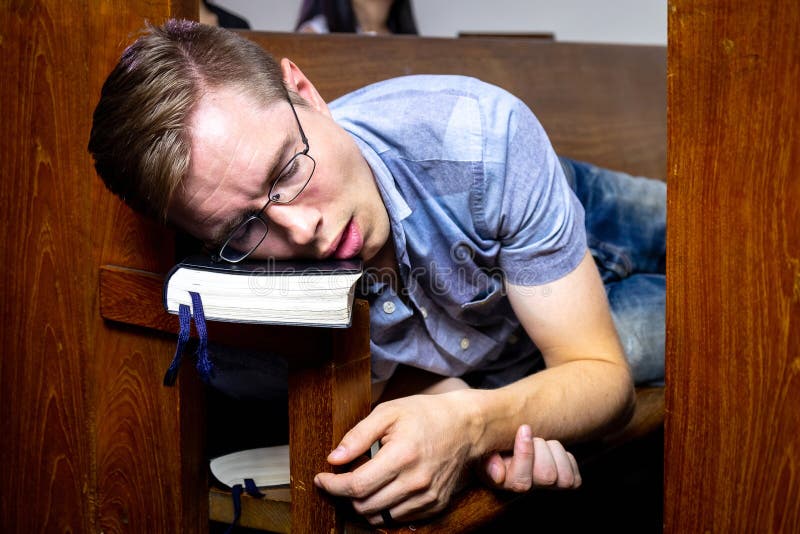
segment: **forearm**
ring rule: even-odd
[[[453,400],[470,411],[466,423],[473,448],[471,456],[478,457],[491,451],[511,449],[516,431],[522,423],[530,425],[533,435],[566,443],[585,440],[606,432],[627,421],[632,411],[634,400],[633,386],[626,366],[602,360],[578,360],[541,371],[497,390],[469,390],[448,394],[461,397]]]

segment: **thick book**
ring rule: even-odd
[[[215,260],[205,255],[195,255],[185,259],[173,267],[167,275],[163,291],[163,303],[167,312],[177,314],[181,304],[192,306],[191,291],[201,296],[205,318],[209,320],[250,323],[337,327],[345,327],[350,325],[356,283],[362,273],[362,264],[360,260],[303,261],[247,261],[235,264]]]

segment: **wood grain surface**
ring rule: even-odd
[[[800,532],[800,241],[800,100],[797,96],[800,79],[800,5],[796,0],[708,1],[673,0],[669,12],[669,151],[667,347],[667,407],[665,445],[665,532]]]
[[[108,260],[158,271],[173,261],[171,236],[134,216],[96,178],[87,148],[92,113],[103,80],[131,35],[146,19],[159,20],[170,14],[192,16],[197,4],[189,1],[13,1],[0,4],[0,98],[4,125],[0,148],[0,199],[3,215],[3,289],[1,302],[3,355],[0,359],[0,464],[0,532],[200,532],[205,528],[204,495],[197,491],[200,472],[187,468],[198,461],[191,445],[203,427],[179,400],[193,386],[188,379],[179,390],[167,390],[158,384],[172,343],[107,326],[100,317],[98,306],[98,266]],[[182,491],[179,481],[195,482]]]

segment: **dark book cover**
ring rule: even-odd
[[[360,259],[338,260],[246,260],[235,264],[222,261],[215,261],[211,256],[198,254],[187,257],[173,267],[167,275],[167,281],[173,273],[181,268],[205,271],[262,276],[293,276],[339,274],[354,274],[362,272],[362,263]]]

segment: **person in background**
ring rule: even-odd
[[[296,28],[297,32],[318,33],[329,33],[329,32],[374,34],[418,34],[410,0],[304,0]]]
[[[199,5],[199,22],[213,26],[235,29],[251,29],[250,25],[247,20],[241,17],[215,5],[205,0],[200,0]]]

